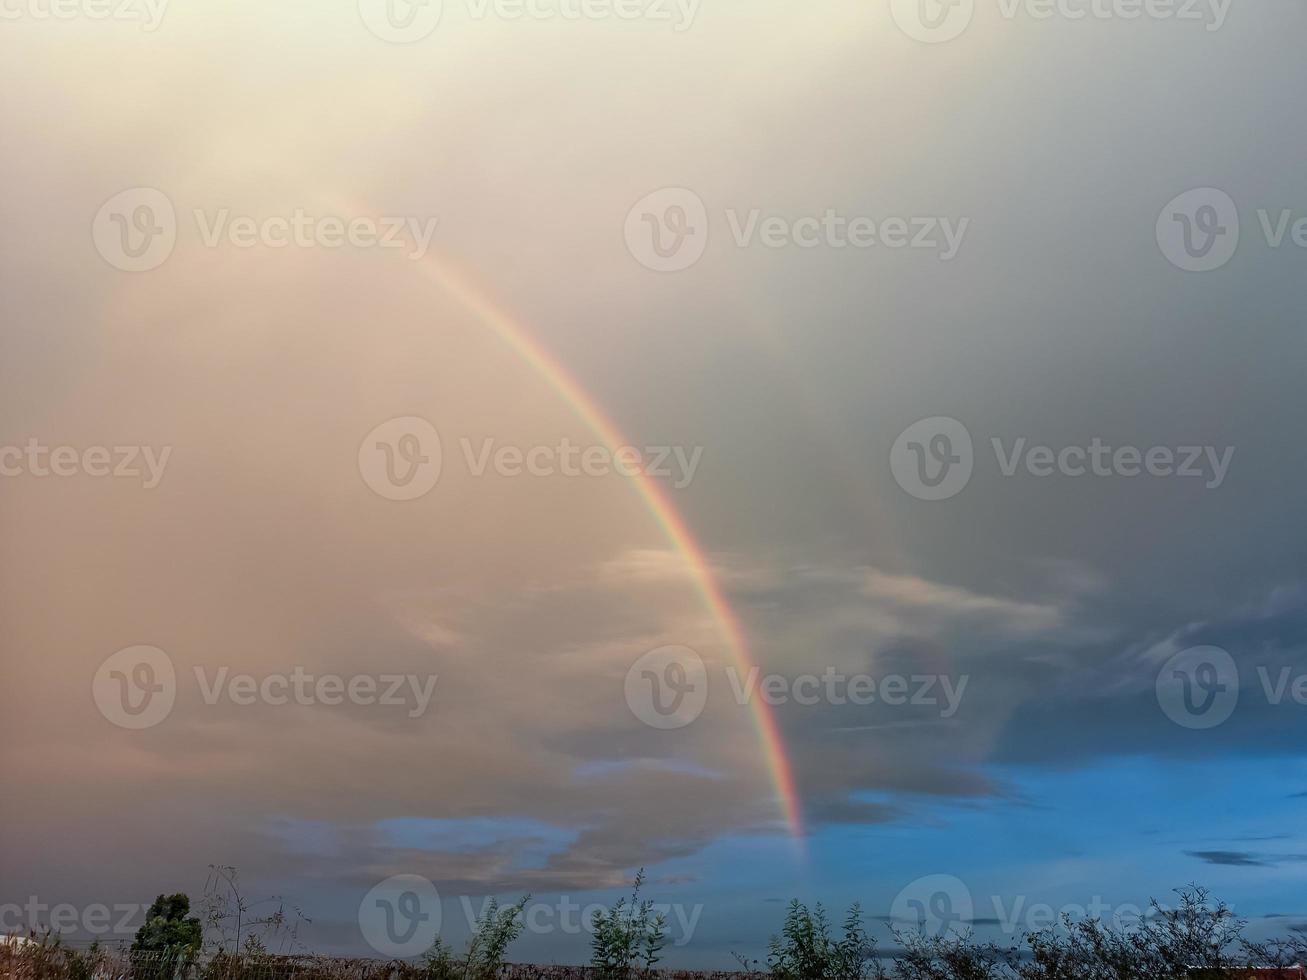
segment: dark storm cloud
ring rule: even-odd
[[[1301,863],[1307,860],[1307,854],[1256,854],[1244,851],[1220,850],[1185,851],[1188,856],[1197,858],[1209,864],[1236,867],[1272,867],[1285,864]]]
[[[1029,764],[1083,764],[1098,758],[1146,751],[1160,756],[1197,757],[1211,753],[1281,755],[1296,755],[1300,748],[1285,736],[1287,722],[1307,710],[1289,697],[1294,680],[1307,671],[1307,605],[1300,604],[1301,584],[1271,586],[1261,602],[1211,611],[1209,621],[1181,626],[1158,624],[1154,638],[1116,647],[1102,645],[1075,652],[1069,665],[1048,672],[1044,689],[1016,710],[995,751],[995,761]],[[1156,690],[1157,674],[1170,652],[1208,644],[1229,651],[1239,670],[1239,700],[1231,718],[1199,740],[1193,732],[1172,722],[1159,707]],[[1289,677],[1289,689],[1280,692],[1281,679]]]
[[[1187,851],[1186,854],[1213,865],[1243,867],[1248,866],[1263,867],[1267,863],[1246,852],[1232,851]]]
[[[729,0],[682,37],[530,25],[443,24],[440,57],[404,57],[334,14],[243,0],[183,4],[147,52],[94,25],[16,25],[2,33],[7,188],[0,252],[7,270],[0,438],[176,443],[168,480],[152,498],[80,480],[5,483],[0,640],[9,670],[0,762],[38,792],[4,793],[0,877],[13,889],[185,890],[208,859],[241,864],[290,892],[345,890],[323,920],[348,924],[359,888],[392,871],[421,869],[457,891],[608,887],[639,863],[692,858],[732,833],[784,841],[753,716],[718,682],[708,712],[684,732],[650,733],[622,704],[622,675],[634,656],[663,642],[701,646],[721,681],[723,635],[679,570],[660,582],[657,568],[680,564],[629,486],[461,479],[454,471],[458,433],[531,443],[587,426],[505,343],[424,276],[355,256],[199,249],[190,235],[163,269],[126,278],[97,260],[86,227],[110,192],[148,182],[168,188],[180,210],[220,204],[256,213],[320,205],[319,189],[441,217],[442,246],[634,436],[706,446],[703,468],[674,504],[713,559],[764,671],[968,676],[956,714],[914,704],[781,706],[774,711],[812,824],[924,824],[953,809],[1046,802],[1018,795],[998,767],[1072,768],[1123,755],[1198,761],[1216,755],[1301,755],[1301,708],[1258,704],[1256,666],[1305,665],[1307,530],[1300,518],[1307,286],[1301,250],[1259,245],[1253,208],[1303,207],[1303,4],[1248,4],[1210,36],[1146,19],[1110,24],[979,19],[967,37],[929,49],[897,34],[886,5]],[[416,724],[389,713],[179,711],[156,735],[110,730],[89,705],[88,678],[114,648],[152,638],[190,664],[436,671],[438,712]],[[853,250],[774,254],[729,247],[720,208],[966,215],[973,229],[956,263]],[[1138,446],[1204,443],[1237,450],[1220,490],[1162,480],[1047,480],[998,474],[990,438],[1080,445],[1095,436]],[[714,242],[702,265],[678,278],[648,276],[620,243],[621,218],[640,193],[675,182],[690,183],[714,208]],[[358,442],[374,423],[409,411],[433,415],[446,437],[450,471],[430,499],[402,506],[371,497],[354,470]],[[1152,225],[1167,199],[1204,183],[1225,187],[1246,209],[1245,242],[1230,267],[1207,276],[1180,274],[1159,255]],[[1160,654],[1196,642],[1223,645],[1249,673],[1235,716],[1201,738],[1165,719],[1152,690]],[[956,500],[928,504],[902,492],[885,461],[906,424],[943,413],[964,421],[979,453],[973,481]],[[543,838],[506,832],[496,845],[415,847],[378,829],[387,818],[478,821],[507,816],[577,831],[533,862]],[[268,830],[285,817],[329,825],[321,851]],[[1296,859],[1241,851],[1199,850],[1251,869]],[[1303,784],[1298,772],[1268,794],[1268,808]],[[779,894],[787,865],[758,887]],[[251,50],[240,73],[212,72]]]

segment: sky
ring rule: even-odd
[[[638,868],[669,921],[666,964],[718,969],[762,954],[790,899],[862,908],[870,930],[969,922],[981,937],[1017,941],[1050,910],[1123,918],[1193,882],[1229,901],[1258,935],[1307,930],[1307,561],[1300,511],[1307,205],[1301,102],[1307,10],[1295,0],[654,1],[368,0],[0,0],[0,642],[6,682],[0,721],[0,930],[58,925],[76,941],[130,939],[155,894],[183,890],[199,902],[212,864],[235,867],[248,902],[299,909],[298,944],[321,953],[405,957],[438,934],[458,946],[486,899],[532,895],[514,960],[571,963],[588,959],[587,913],[626,894]]]

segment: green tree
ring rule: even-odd
[[[192,964],[201,947],[203,930],[199,918],[190,915],[190,899],[184,894],[179,893],[168,896],[159,895],[148,909],[145,922],[137,932],[130,951],[138,976],[165,978],[173,976],[179,968]]]
[[[633,892],[629,900],[622,898],[610,910],[597,910],[592,917],[592,964],[601,980],[627,980],[634,966],[648,970],[656,964],[665,941],[665,916],[654,913],[652,900],[640,901],[639,894],[646,878],[642,868],[636,875]]]
[[[813,911],[795,899],[789,906],[781,934],[770,939],[767,966],[769,975],[777,980],[857,980],[870,974],[872,945],[862,924],[862,913],[859,904],[851,905],[843,924],[843,936],[838,939],[832,937],[827,912],[819,902]]]
[[[493,897],[476,921],[466,954],[457,958],[450,947],[439,937],[426,955],[422,971],[423,980],[495,980],[503,966],[507,948],[519,937],[525,926],[523,913],[530,896],[524,896],[512,906],[502,907]]]

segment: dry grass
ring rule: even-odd
[[[122,951],[71,948],[62,945],[33,943],[20,946],[0,943],[0,978],[16,980],[437,980],[426,968],[405,962],[317,956],[264,956],[250,957],[221,955],[187,966]],[[498,971],[497,980],[595,980],[596,971],[586,967],[507,964]],[[746,975],[735,972],[633,971],[633,980],[741,980]]]

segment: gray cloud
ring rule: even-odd
[[[1225,866],[1248,867],[1264,867],[1266,863],[1248,852],[1234,851],[1186,851],[1188,855],[1199,859],[1209,864]]]

